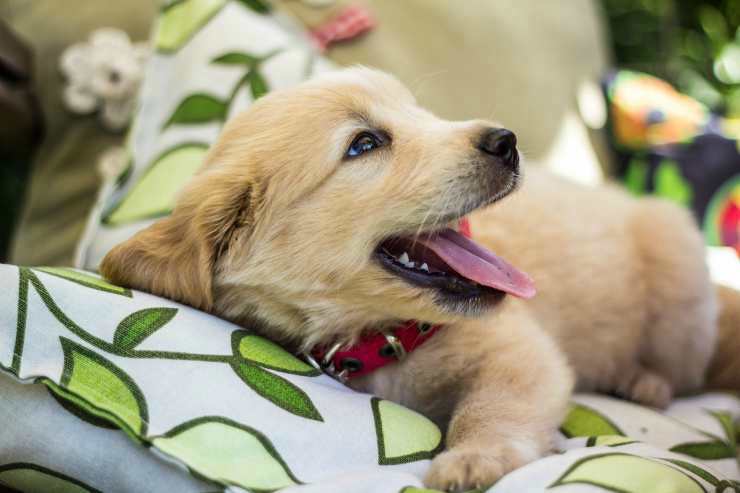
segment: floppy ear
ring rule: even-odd
[[[251,227],[251,185],[244,180],[219,170],[209,170],[196,176],[184,190],[171,216],[162,219],[112,249],[103,260],[100,266],[101,274],[114,283],[168,298],[208,311],[213,308],[212,279],[217,258],[227,247],[236,231]]]

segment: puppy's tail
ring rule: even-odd
[[[740,291],[724,286],[717,286],[718,301],[720,306],[719,331],[716,349],[707,374],[707,387],[715,389],[740,390]]]

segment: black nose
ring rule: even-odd
[[[490,128],[484,132],[478,145],[478,149],[487,154],[500,159],[504,164],[514,166],[518,164],[518,153],[516,148],[517,140],[515,134],[507,129],[499,128]]]

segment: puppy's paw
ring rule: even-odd
[[[493,484],[505,474],[516,468],[521,466],[536,458],[538,454],[531,450],[532,454],[524,452],[523,448],[510,445],[487,446],[479,449],[471,448],[456,448],[443,452],[434,459],[424,481],[427,487],[450,492],[462,492],[477,488],[484,488]]]
[[[631,383],[630,387],[627,392],[627,397],[631,400],[640,404],[662,409],[666,408],[670,403],[673,396],[673,390],[671,384],[663,377],[648,370],[644,370],[637,374]]]

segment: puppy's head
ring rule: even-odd
[[[411,94],[395,78],[365,68],[353,68],[324,76],[291,90],[273,93],[257,101],[249,110],[231,120],[210,153],[204,166],[182,193],[173,213],[112,250],[100,265],[103,274],[115,282],[178,300],[237,321],[257,321],[270,328],[272,336],[310,345],[320,340],[353,340],[365,327],[412,318],[443,323],[480,314],[507,293],[525,297],[534,293],[527,277],[451,229],[459,218],[510,193],[517,185],[519,160],[514,134],[485,121],[450,122],[440,119],[417,106]]]

